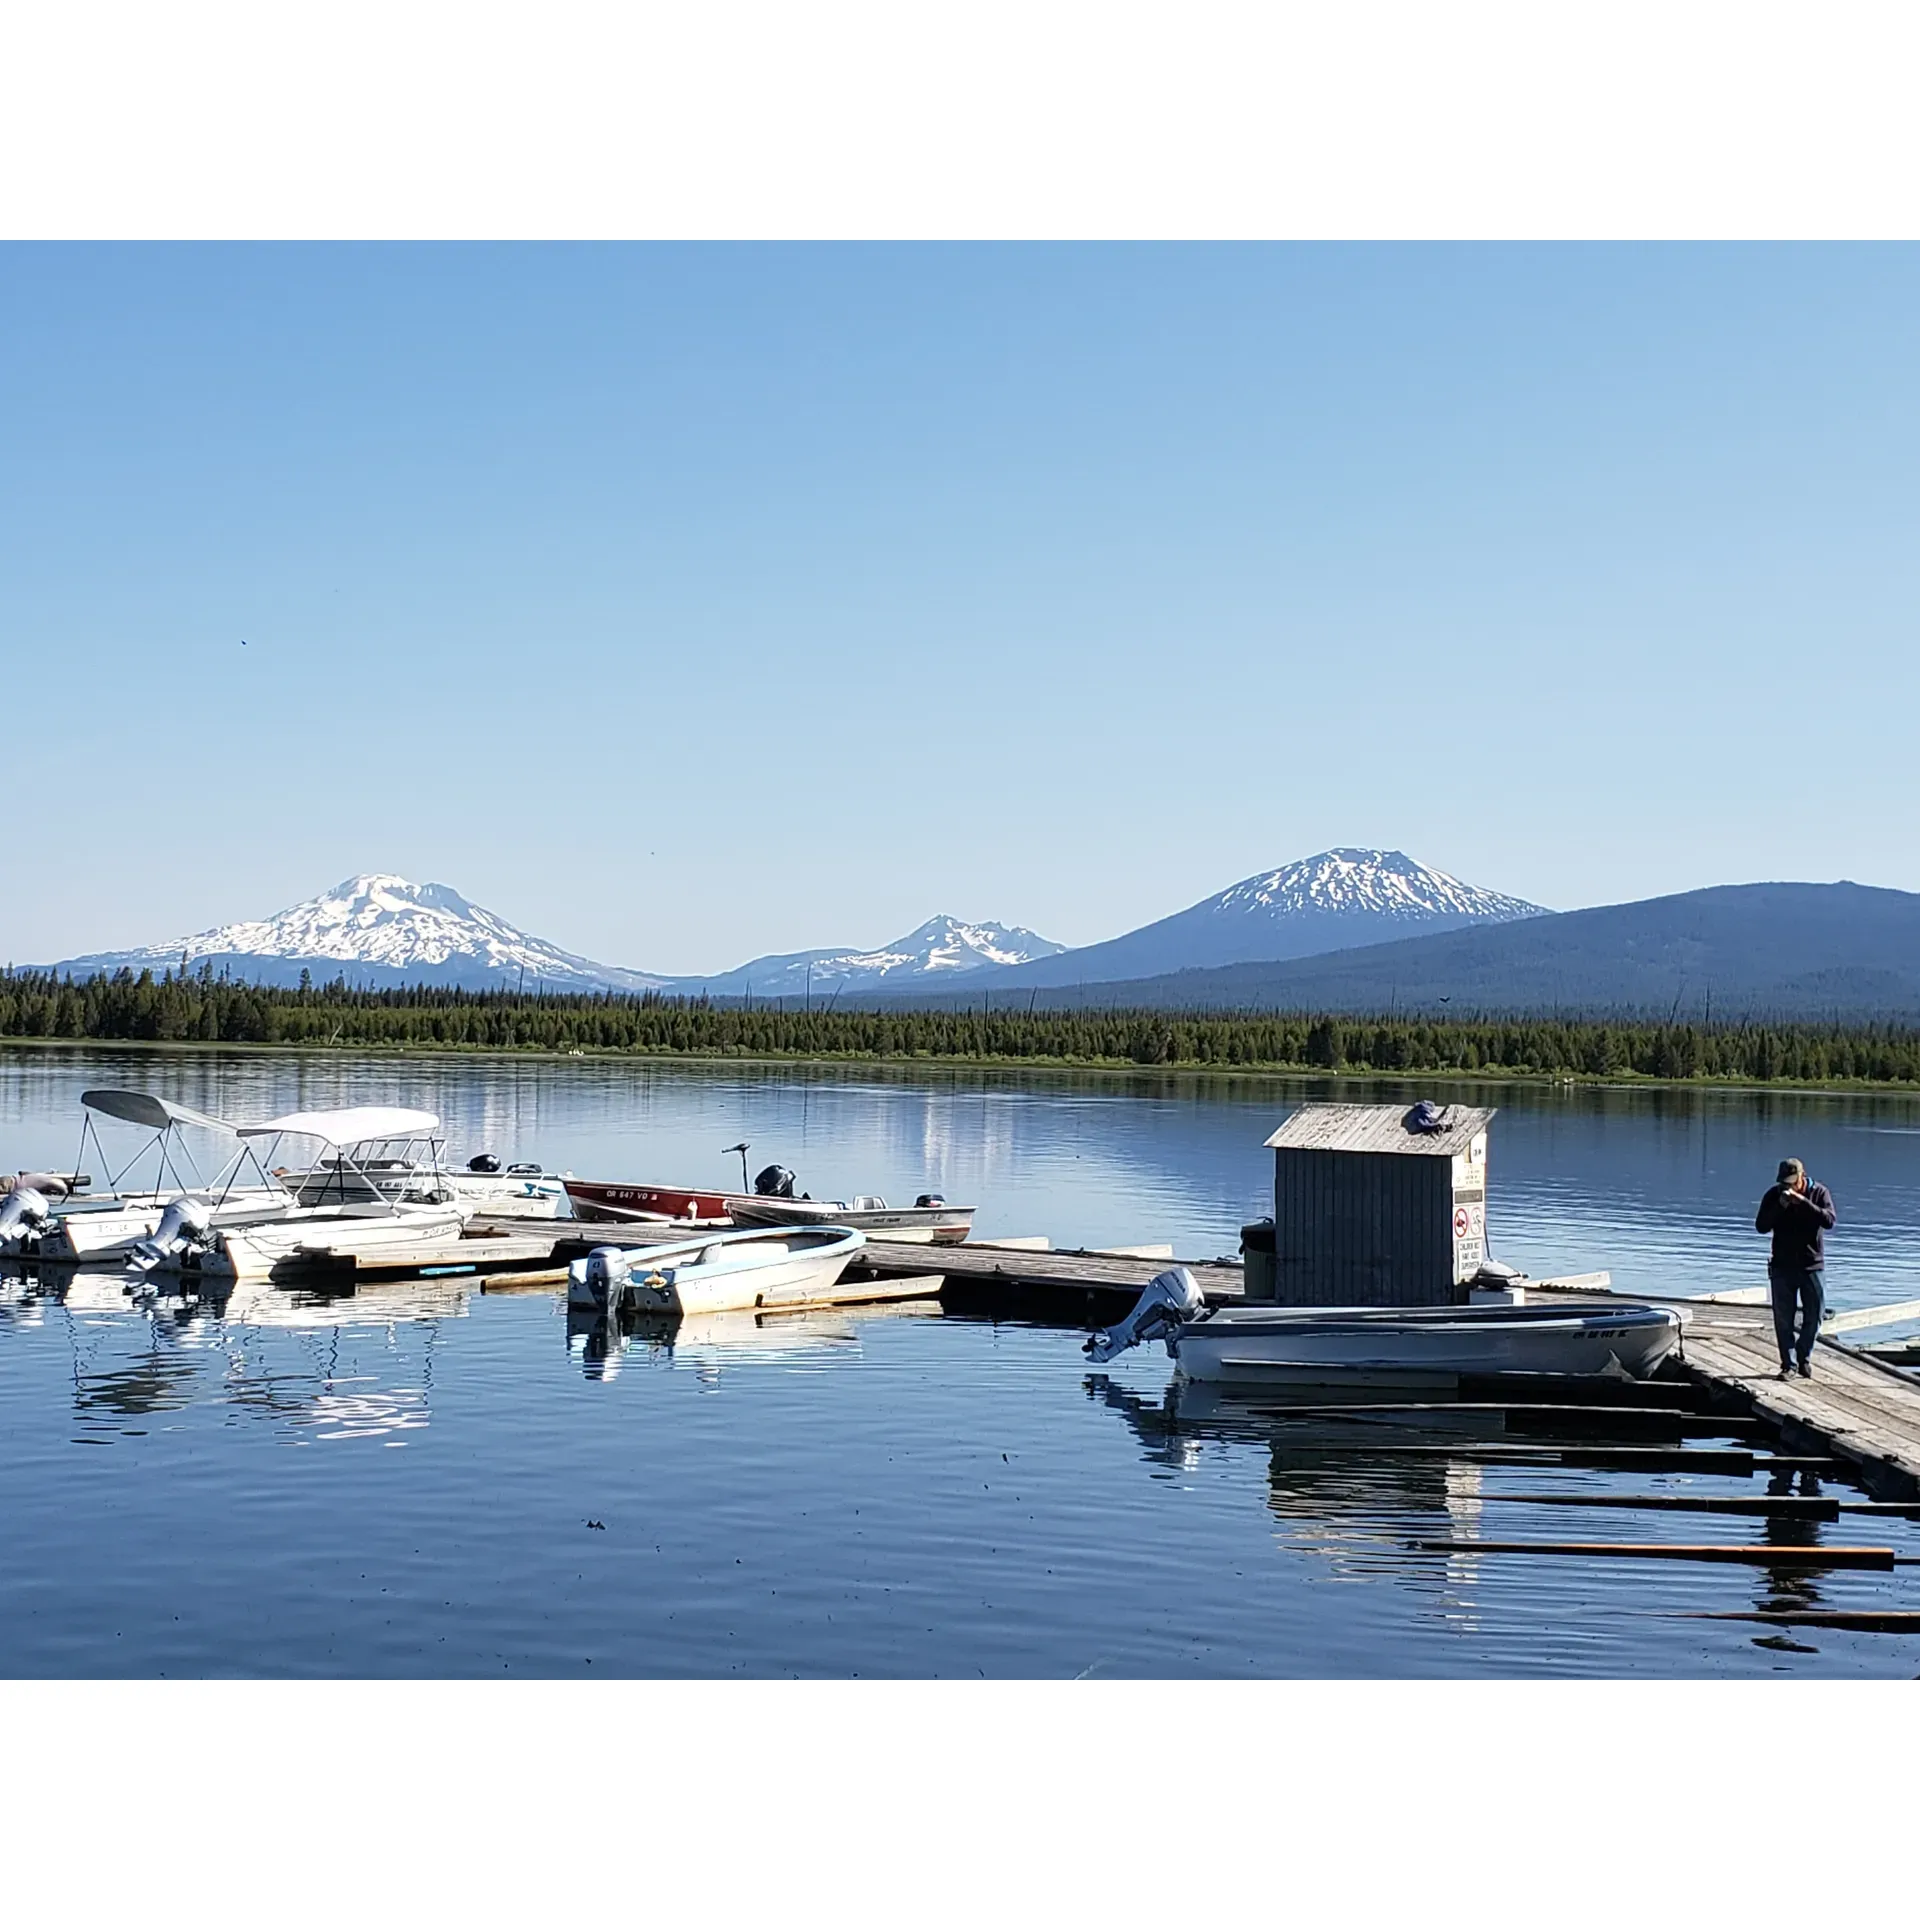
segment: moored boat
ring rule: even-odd
[[[568,1176],[562,1182],[576,1218],[600,1223],[684,1221],[723,1224],[730,1219],[729,1204],[744,1197],[739,1193],[636,1182],[597,1182]]]
[[[439,1119],[432,1113],[401,1108],[364,1107],[299,1112],[235,1130],[245,1139],[300,1137],[320,1142],[321,1191],[335,1197],[321,1204],[304,1203],[277,1220],[225,1226],[208,1207],[186,1196],[171,1204],[153,1231],[129,1253],[130,1268],[146,1274],[163,1267],[232,1280],[287,1278],[332,1264],[341,1254],[389,1256],[384,1263],[398,1267],[410,1251],[429,1257],[439,1244],[460,1238],[470,1210],[451,1197],[438,1159]]]
[[[967,1239],[976,1207],[949,1203],[939,1194],[922,1194],[911,1207],[889,1207],[881,1196],[859,1196],[850,1201],[816,1201],[805,1198],[777,1198],[759,1195],[734,1197],[731,1202],[731,1217],[742,1226],[836,1226],[855,1229],[872,1240],[926,1244],[955,1244]]]
[[[718,1232],[641,1247],[601,1247],[569,1265],[568,1305],[601,1312],[633,1311],[671,1317],[756,1308],[827,1293],[866,1241],[862,1233],[841,1228],[787,1227]]]
[[[40,1259],[64,1264],[121,1259],[158,1228],[170,1205],[189,1199],[220,1224],[253,1224],[283,1217],[293,1209],[294,1199],[260,1166],[241,1130],[223,1119],[137,1089],[93,1089],[83,1092],[82,1160],[91,1140],[107,1180],[104,1188],[94,1189],[77,1173],[64,1183],[76,1187],[72,1196],[55,1200],[33,1237],[31,1252]],[[95,1116],[141,1130],[148,1137],[117,1172],[110,1164]],[[188,1134],[198,1132],[233,1144],[226,1160],[209,1176],[202,1174],[193,1156]],[[136,1183],[131,1176],[151,1160],[151,1177]]]
[[[1092,1336],[1084,1351],[1104,1361],[1147,1339],[1163,1340],[1182,1375],[1203,1381],[1284,1380],[1292,1374],[1347,1369],[1374,1372],[1649,1376],[1680,1345],[1687,1309],[1644,1303],[1497,1305],[1423,1308],[1224,1306],[1209,1310],[1190,1272],[1178,1267],[1154,1278],[1125,1320]]]

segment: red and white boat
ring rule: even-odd
[[[632,1182],[597,1182],[568,1177],[563,1181],[576,1218],[587,1221],[630,1222],[691,1221],[723,1225],[729,1222],[728,1202],[744,1198],[744,1194]]]

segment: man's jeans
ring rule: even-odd
[[[1821,1323],[1824,1296],[1821,1270],[1770,1269],[1768,1277],[1777,1342],[1783,1368],[1796,1359],[1802,1362],[1809,1360]],[[1796,1301],[1801,1309],[1801,1326],[1796,1347],[1794,1329]]]

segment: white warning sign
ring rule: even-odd
[[[1464,1201],[1456,1204],[1452,1219],[1453,1238],[1455,1250],[1455,1275],[1457,1280],[1469,1280],[1486,1259],[1485,1206],[1483,1201]]]

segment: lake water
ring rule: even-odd
[[[10,1471],[0,1518],[0,1672],[10,1675],[1076,1675],[1913,1674],[1920,1659],[1911,1640],[1689,1617],[1799,1598],[1842,1609],[1920,1605],[1915,1570],[1782,1575],[1751,1568],[1446,1555],[1411,1543],[1460,1537],[1755,1540],[1757,1520],[1503,1504],[1493,1494],[1638,1489],[1649,1482],[1341,1442],[1178,1400],[1159,1348],[1089,1376],[1075,1331],[905,1307],[689,1327],[678,1339],[607,1344],[548,1293],[482,1295],[463,1282],[366,1289],[345,1301],[259,1289],[220,1312],[168,1300],[137,1309],[110,1276],[0,1282],[0,1439]],[[1240,1222],[1270,1207],[1265,1134],[1313,1082],[437,1058],[397,1060],[78,1050],[0,1052],[0,1158],[11,1167],[72,1162],[83,1086],[136,1085],[233,1117],[380,1099],[438,1110],[460,1157],[483,1148],[589,1174],[725,1183],[734,1140],[796,1168],[813,1193],[940,1191],[980,1202],[977,1230],[1093,1245],[1169,1240],[1191,1257],[1232,1251]],[[1838,1306],[1920,1297],[1920,1103],[1802,1096],[1344,1084],[1340,1098],[1460,1097],[1495,1103],[1490,1218],[1497,1254],[1538,1274],[1610,1268],[1618,1287],[1675,1294],[1757,1282],[1763,1256],[1751,1213],[1779,1157],[1798,1153],[1837,1195],[1829,1295]],[[1851,1515],[1800,1537],[1920,1550],[1920,1528]],[[1766,1491],[1767,1482],[1666,1475],[1662,1490]]]

